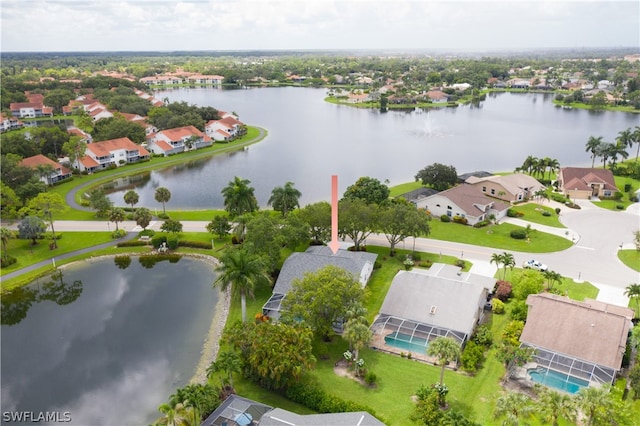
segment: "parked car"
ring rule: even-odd
[[[534,259],[526,261],[523,264],[523,268],[526,269],[533,269],[544,272],[548,269],[547,265],[544,264]]]

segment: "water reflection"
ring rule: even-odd
[[[62,270],[58,270],[51,274],[43,284],[39,284],[37,288],[29,287],[22,287],[15,290],[9,294],[1,296],[1,325],[15,325],[19,323],[26,317],[29,310],[34,303],[39,303],[43,301],[52,301],[59,305],[66,305],[71,303],[79,298],[83,290],[83,285],[81,280],[74,280],[71,282],[65,282]]]
[[[74,425],[148,424],[158,417],[157,407],[178,387],[184,386],[194,373],[220,292],[210,289],[215,277],[212,266],[198,260],[183,258],[178,263],[156,262],[150,270],[134,259],[126,260],[123,255],[120,260],[105,259],[68,266],[63,273],[22,288],[2,298],[1,369],[1,402],[4,411],[69,411]]]

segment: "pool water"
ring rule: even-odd
[[[385,343],[390,346],[408,351],[415,353],[421,354],[425,354],[428,344],[426,339],[415,337],[412,339],[410,335],[395,332],[385,336]]]
[[[589,386],[589,382],[585,380],[553,370],[549,370],[539,367],[539,368],[527,371],[529,375],[534,382],[542,384],[568,393],[575,394],[581,389]]]

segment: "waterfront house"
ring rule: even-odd
[[[128,138],[124,137],[115,139],[92,143],[87,145],[86,155],[80,159],[80,169],[83,171],[93,172],[105,169],[112,165],[117,166],[149,159],[151,155],[144,147],[137,145]]]
[[[593,197],[610,198],[619,190],[615,185],[613,174],[610,170],[606,169],[567,167],[560,169],[558,176],[558,190],[571,199],[590,199]]]
[[[216,120],[210,120],[205,126],[205,133],[216,141],[231,141],[240,136],[246,133],[244,124],[240,121],[233,114],[222,111],[219,111],[220,119]]]
[[[473,176],[466,179],[465,183],[478,188],[482,193],[501,200],[512,203],[523,201],[532,198],[537,191],[545,189],[545,186],[531,176],[521,173],[515,173],[507,175],[497,175],[481,177]]]
[[[155,154],[167,156],[186,151],[199,149],[204,147],[211,146],[213,142],[210,137],[193,126],[178,127],[180,128],[166,129],[153,134],[149,135],[147,139],[147,148]]]
[[[41,154],[40,154],[22,159],[19,164],[34,170],[42,171],[39,177],[41,181],[48,185],[51,185],[62,180],[70,178],[72,176],[72,172],[67,168],[45,156]],[[44,173],[47,167],[49,170],[45,173]]]

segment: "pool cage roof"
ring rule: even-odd
[[[428,342],[440,337],[448,337],[453,339],[462,347],[467,337],[466,333],[458,332],[443,328],[386,314],[380,314],[376,319],[370,328],[374,334],[397,334],[407,336],[407,342],[412,344],[419,345],[428,346]]]
[[[615,378],[616,373],[615,369],[563,354],[533,345],[522,343],[520,347],[529,347],[535,349],[534,360],[540,367],[554,370],[595,383],[604,384],[612,384]]]

